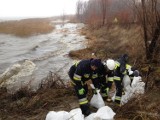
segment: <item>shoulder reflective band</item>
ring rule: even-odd
[[[79,81],[81,80],[81,76],[80,76],[76,74],[75,73],[73,79]]]
[[[93,74],[92,77],[93,79],[98,78],[98,74]]]
[[[77,67],[80,61],[76,61],[74,65]]]
[[[81,98],[83,99],[79,99],[79,104],[81,105],[89,103],[88,102],[87,98]]]
[[[120,64],[117,60],[115,63],[115,69],[118,69],[116,68],[120,66]]]
[[[114,80],[116,80],[120,81],[122,79],[120,77],[116,76],[114,76]]]
[[[131,66],[128,64],[126,64],[126,68],[127,70],[131,69]]]
[[[111,81],[112,82],[113,81],[113,77],[109,77],[108,76],[107,81]]]

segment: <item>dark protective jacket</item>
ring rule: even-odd
[[[69,71],[69,75],[72,80],[73,83],[80,89],[81,89],[87,80],[91,79],[96,89],[97,87],[98,89],[100,88],[101,80],[105,80],[100,78],[102,78],[103,77],[104,79],[103,70],[103,66],[99,66],[97,70],[93,71],[91,68],[91,60],[92,60],[94,59],[91,59],[87,60],[81,60],[81,61],[76,63],[71,67]]]

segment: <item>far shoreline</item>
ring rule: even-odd
[[[29,37],[36,34],[44,34],[52,32],[54,29],[54,25],[49,23],[51,23],[51,18],[18,18],[5,20],[3,21],[0,17],[0,20],[2,20],[0,23],[0,33],[5,34],[9,34],[14,35],[18,37]]]

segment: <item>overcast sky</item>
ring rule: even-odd
[[[76,6],[76,2],[79,0],[0,0],[0,17],[44,17],[53,16],[62,15],[64,10],[65,15],[66,14],[74,14],[75,12]],[[82,1],[86,1],[88,0],[84,0]]]

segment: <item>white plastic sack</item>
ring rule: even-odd
[[[47,114],[46,119],[47,120],[68,120],[70,118],[70,114],[68,112],[64,111],[57,112],[51,111]]]
[[[92,98],[91,97],[90,105],[98,109],[104,106],[105,106],[105,104],[102,97],[100,93],[100,90],[97,90],[97,94],[94,94]]]
[[[138,77],[134,77],[131,85],[133,87],[137,86],[135,85],[143,80],[142,79],[139,75]]]
[[[97,111],[97,113],[95,115],[93,120],[113,120],[115,115],[115,111],[114,113],[113,111],[110,107],[106,106],[102,107]]]
[[[123,78],[123,79],[122,83],[125,91],[126,91],[127,87],[130,86],[131,81],[129,76],[127,75],[126,74]]]
[[[124,95],[122,95],[121,102],[122,106],[123,105],[129,101],[133,96],[133,92],[134,92],[132,88],[130,87],[128,88],[131,88],[126,90]]]
[[[128,102],[128,100],[129,100],[135,96],[136,95],[140,94],[144,94],[144,91],[145,83],[140,81],[142,81],[142,80],[140,76],[138,77],[134,77],[131,85],[132,86],[128,85],[125,92],[125,96],[124,94],[121,99],[121,103],[122,105]]]
[[[142,81],[142,79],[139,75],[139,77],[134,77],[132,82],[131,87],[129,82],[130,78],[128,76],[124,76],[126,77],[122,80],[125,80],[123,82],[124,88],[125,92],[124,90],[125,94],[123,96],[122,94],[121,103],[123,105],[129,101],[127,100],[129,100],[135,96],[136,95],[140,94],[144,94],[144,91],[145,83],[140,81]],[[115,100],[115,96],[116,92],[112,98],[113,102]]]
[[[68,120],[84,120],[84,114],[83,116],[82,112],[80,108],[75,108],[77,109],[74,109],[69,112],[70,116],[70,119]]]

